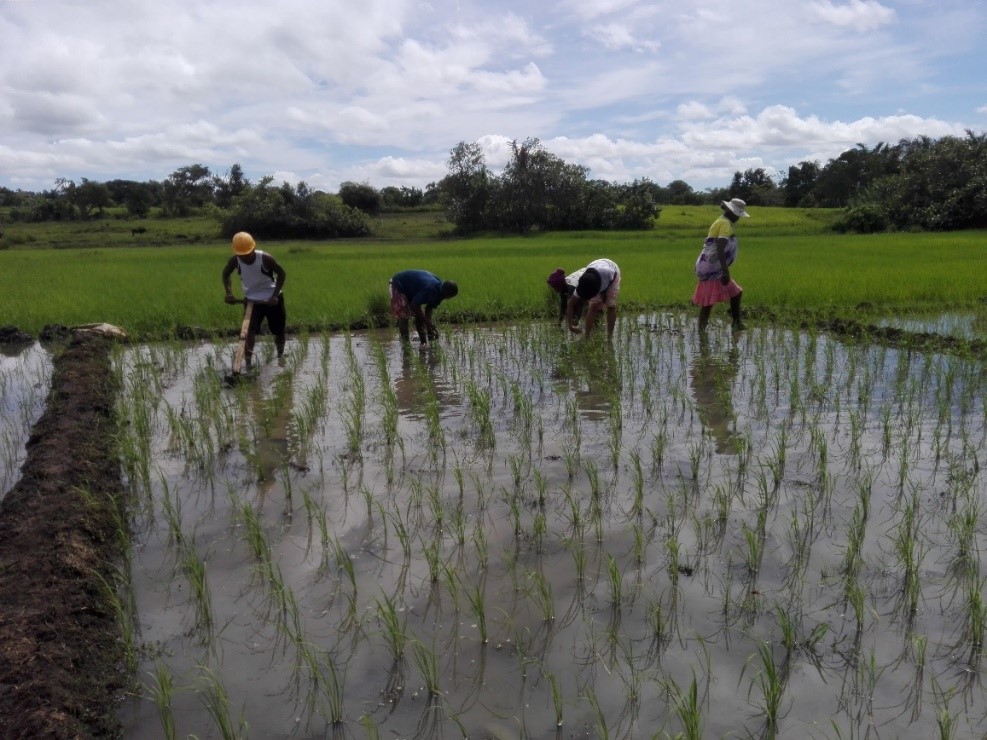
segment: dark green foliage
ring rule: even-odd
[[[164,182],[162,197],[162,206],[166,215],[185,216],[202,209],[207,203],[212,203],[214,188],[214,183],[209,168],[199,164],[181,167],[171,174]]]
[[[864,204],[848,208],[843,216],[833,226],[834,230],[841,233],[852,232],[864,234],[881,232],[887,229],[888,224],[883,212],[878,206],[870,203]]]
[[[304,182],[293,188],[287,182],[276,188],[271,185],[273,178],[267,177],[256,185],[247,187],[242,194],[234,198],[230,209],[222,215],[222,236],[229,237],[239,231],[248,231],[257,238],[273,239],[302,238],[332,238],[365,236],[371,232],[366,215],[359,210],[345,205],[338,197],[311,191]]]
[[[383,201],[381,194],[374,187],[367,183],[344,182],[341,186],[339,192],[339,197],[346,206],[357,209],[369,215],[376,215],[381,209]]]
[[[588,168],[569,164],[544,149],[537,139],[528,139],[522,143],[512,142],[512,157],[500,177],[495,177],[487,170],[482,149],[478,144],[461,143],[452,150],[449,161],[450,174],[440,183],[450,220],[461,234],[482,231],[503,231],[514,233],[592,229],[651,229],[658,215],[657,196],[660,189],[648,180],[637,180],[629,185],[611,185],[603,181],[587,181]]]

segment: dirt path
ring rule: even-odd
[[[79,335],[57,357],[46,409],[31,433],[21,479],[0,503],[0,738],[41,738],[114,737],[120,734],[114,698],[127,681],[117,618],[107,598],[104,583],[113,583],[114,566],[125,544],[117,523],[128,521],[121,513],[123,494],[118,460],[113,443],[113,407],[116,390],[110,364],[110,340],[94,335]]]

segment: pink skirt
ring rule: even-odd
[[[742,288],[732,279],[724,286],[719,279],[699,281],[692,298],[692,302],[696,305],[705,307],[712,306],[720,302],[725,302],[742,293]]]

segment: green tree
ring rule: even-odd
[[[245,177],[240,163],[234,163],[223,178],[217,177],[212,177],[213,191],[213,197],[215,205],[221,208],[228,208],[232,203],[233,199],[242,194],[249,185],[249,180]]]
[[[164,181],[162,197],[162,205],[167,215],[186,216],[212,202],[214,185],[209,168],[200,164],[195,164],[178,168]]]
[[[332,238],[365,236],[371,232],[366,214],[356,209],[345,205],[338,197],[312,190],[303,182],[293,187],[287,183],[273,187],[273,178],[265,177],[258,184],[246,187],[242,193],[234,199],[229,209],[222,214],[221,229],[223,236],[228,237],[244,229],[259,238]]]
[[[105,184],[82,178],[81,184],[73,188],[71,197],[74,204],[83,218],[88,219],[93,217],[93,211],[100,217],[104,215],[105,208],[111,206],[113,202],[109,187]]]
[[[787,178],[783,180],[782,187],[784,194],[784,205],[791,207],[801,206],[806,207],[814,206],[812,192],[820,172],[820,167],[817,162],[803,161],[796,166],[789,166]]]
[[[356,208],[370,215],[376,215],[380,211],[383,201],[381,194],[372,186],[368,183],[357,183],[346,181],[340,186],[339,196],[343,203],[352,208]]]
[[[486,166],[482,147],[476,143],[459,142],[451,151],[448,161],[449,172],[439,185],[451,221],[461,233],[469,233],[485,228],[484,218],[491,190],[491,176]]]

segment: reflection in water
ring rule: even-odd
[[[736,338],[732,337],[729,350],[724,355],[711,352],[708,334],[700,334],[699,353],[694,359],[690,369],[690,385],[701,424],[714,436],[716,452],[723,454],[738,454],[741,450],[741,440],[734,430],[735,417],[732,405],[732,393],[739,366]]]
[[[553,370],[552,377],[562,386],[567,386],[582,417],[590,421],[599,421],[609,417],[614,409],[614,401],[620,398],[621,385],[618,363],[608,346],[586,342],[569,345],[574,349],[560,357]]]
[[[290,424],[292,418],[294,374],[290,372],[279,372],[269,382],[260,377],[246,385],[244,397],[248,413],[243,416],[252,421],[253,447],[252,453],[248,456],[257,475],[258,491],[262,498],[268,494],[274,486],[277,475],[289,462],[297,445],[293,439]]]
[[[406,342],[401,342],[401,372],[395,379],[395,396],[399,410],[410,419],[417,420],[427,419],[432,414],[440,415],[444,411],[459,406],[458,394],[442,377],[441,349],[434,345],[413,346]]]

